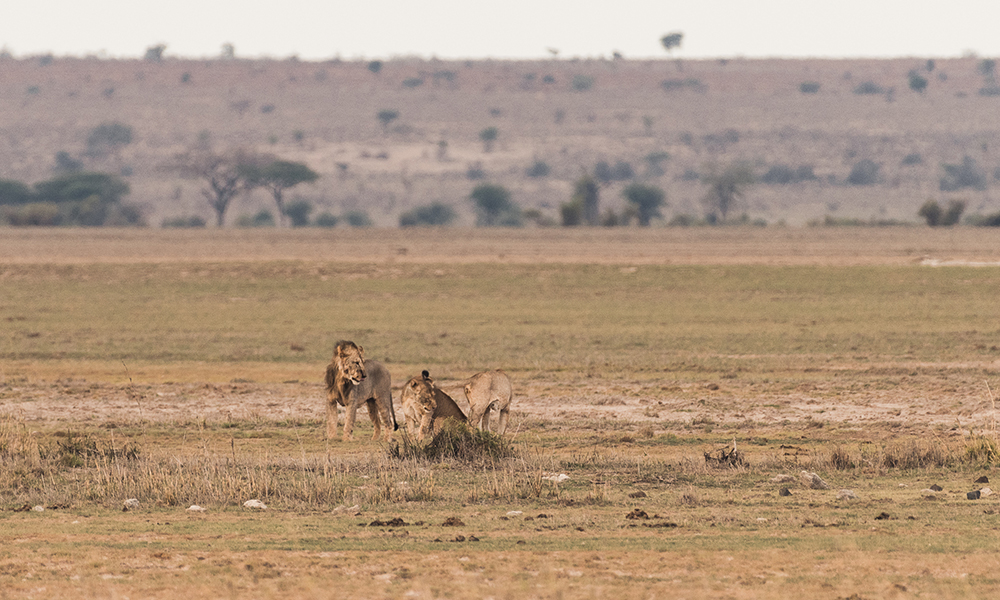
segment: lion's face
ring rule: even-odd
[[[336,359],[338,368],[342,374],[355,384],[358,384],[365,380],[367,376],[364,366],[363,348],[352,343],[347,343],[337,347],[336,352]]]
[[[419,378],[415,377],[408,382],[403,391],[403,395],[402,402],[411,406],[421,415],[433,413],[437,405],[433,380],[428,376],[425,375]]]

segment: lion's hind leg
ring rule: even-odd
[[[509,406],[506,408],[500,409],[497,424],[497,429],[496,434],[502,436],[505,432],[507,425],[509,414]]]
[[[490,432],[490,422],[492,407],[488,405],[483,413],[480,430],[486,432]]]
[[[378,440],[381,435],[381,419],[376,401],[373,397],[366,402],[368,413],[372,422],[374,430],[372,440]]]

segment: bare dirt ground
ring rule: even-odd
[[[864,228],[767,228],[569,229],[366,229],[344,230],[299,229],[293,230],[111,230],[53,229],[38,231],[7,229],[0,234],[0,263],[55,263],[194,262],[282,260],[357,262],[469,263],[484,262],[515,263],[688,264],[863,265],[924,263],[930,266],[956,264],[1000,265],[1000,232],[995,228],[932,229],[920,227]]]
[[[961,371],[947,375],[923,373],[883,381],[884,389],[870,389],[865,373],[852,377],[852,384],[833,383],[821,377],[800,382],[790,389],[788,383],[759,384],[752,381],[710,379],[678,382],[668,373],[656,381],[643,382],[585,379],[524,379],[525,374],[514,374],[515,394],[512,427],[516,430],[527,420],[551,420],[556,427],[572,428],[603,421],[625,431],[647,426],[657,430],[709,425],[732,426],[750,430],[794,425],[818,426],[829,424],[848,429],[874,425],[883,432],[909,428],[956,428],[960,431],[989,428],[999,416],[985,378],[969,373],[1000,370],[1000,361],[963,366]],[[325,392],[320,383],[163,383],[135,386],[74,380],[8,382],[0,390],[5,412],[31,422],[48,425],[153,422],[222,422],[263,418],[277,420],[323,420]],[[467,410],[459,381],[442,381],[442,386]],[[404,378],[398,376],[394,393],[398,420],[402,418],[398,407],[399,388]],[[360,425],[367,431],[367,415],[361,410]]]
[[[299,260],[303,261],[514,262],[656,264],[808,264],[841,265],[912,264],[933,268],[945,264],[1000,264],[1000,233],[987,229],[935,230],[908,228],[864,230],[761,229],[615,231],[601,230],[374,230],[337,232],[303,231],[102,231],[58,230],[25,232],[7,229],[0,238],[0,260],[21,263]],[[973,364],[853,363],[849,360],[817,369],[789,365],[788,372],[768,378],[661,373],[642,381],[591,373],[512,373],[515,385],[514,427],[525,420],[557,418],[558,426],[573,427],[596,419],[616,422],[621,428],[701,426],[724,423],[754,429],[793,423],[835,423],[848,428],[874,423],[911,427],[988,427],[998,416],[984,373],[1000,370],[1000,361]],[[98,423],[122,421],[221,421],[252,418],[320,420],[325,413],[320,374],[325,365],[292,365],[247,382],[244,368],[218,366],[201,378],[187,366],[144,368],[134,364],[132,372],[78,374],[67,380],[57,365],[7,364],[1,374],[0,396],[6,412],[40,423]],[[410,374],[420,371],[417,365],[390,365],[398,389]],[[464,402],[457,376],[440,382],[460,403]]]

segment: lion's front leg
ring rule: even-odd
[[[470,427],[473,427],[481,431],[484,429],[482,421],[489,411],[489,407],[487,404],[485,411],[475,406],[470,406],[470,413],[468,417],[468,423]]]
[[[433,433],[433,409],[429,410],[426,410],[421,417],[418,435],[418,440],[423,440],[428,433]]]
[[[348,441],[353,440],[353,429],[356,417],[357,405],[356,403],[352,401],[345,406],[345,412],[346,410],[343,434],[343,440]]]
[[[338,418],[339,411],[337,401],[328,401],[326,409],[326,418],[327,424],[326,435],[327,439],[333,439],[337,436]]]

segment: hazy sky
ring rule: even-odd
[[[565,58],[610,56],[615,50],[630,58],[666,56],[658,39],[668,32],[684,32],[683,45],[675,54],[686,57],[869,57],[906,56],[946,58],[972,53],[982,56],[1000,56],[1000,0],[488,0],[0,0],[0,46],[17,56],[52,53],[58,56],[98,54],[113,57],[140,57],[150,45],[167,44],[165,56],[206,57],[218,55],[224,42],[234,44],[237,56],[299,57],[303,59],[352,58],[388,58],[407,55],[444,58],[547,58],[551,47]]]

